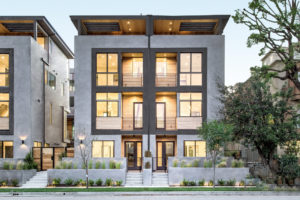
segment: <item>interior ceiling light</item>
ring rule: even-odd
[[[130,21],[127,21],[127,24],[130,24]]]
[[[169,31],[172,31],[172,28],[169,28]]]
[[[130,31],[133,29],[129,28],[129,32]]]
[[[172,25],[173,24],[171,20],[169,23],[169,25]]]

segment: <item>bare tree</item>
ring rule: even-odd
[[[79,146],[81,159],[82,161],[82,168],[85,169],[86,173],[86,188],[88,189],[89,182],[88,173],[88,164],[90,157],[90,151],[87,138],[86,137],[85,131],[84,130],[81,134],[84,136],[79,136],[80,140],[80,144]]]

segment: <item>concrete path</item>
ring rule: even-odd
[[[21,188],[45,188],[47,185],[47,171],[39,171],[41,172],[37,172],[35,176],[34,176],[28,181],[23,185],[22,184]]]

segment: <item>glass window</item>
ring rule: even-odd
[[[44,37],[37,37],[37,41],[39,45],[40,45],[45,49],[46,49],[46,45],[47,47],[46,42],[46,38]]]
[[[50,72],[48,72],[48,83],[49,87],[53,89],[54,91],[56,88],[56,76]]]
[[[8,118],[9,116],[9,94],[7,93],[0,93],[0,118]]]
[[[184,156],[187,157],[206,157],[206,142],[204,141],[185,141],[184,144]]]
[[[179,95],[180,117],[201,117],[202,115],[202,93],[179,93]]]
[[[96,93],[96,105],[97,109],[96,116],[99,117],[118,117],[119,115],[119,101],[120,103],[119,97],[119,93]]]
[[[9,54],[0,54],[0,87],[5,87],[9,86]]]
[[[180,85],[183,86],[201,86],[202,84],[202,54],[200,53],[181,53],[180,56]]]
[[[109,158],[114,157],[114,141],[93,141],[92,146],[92,157],[95,158]]]
[[[96,55],[97,61],[97,65],[96,84],[98,86],[117,86],[118,84],[118,54],[114,53],[100,53]]]
[[[34,141],[34,147],[42,147],[42,142],[40,142]]]
[[[13,142],[11,141],[0,141],[0,158],[13,158]]]

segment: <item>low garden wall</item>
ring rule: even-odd
[[[17,180],[18,183],[17,186],[21,186],[25,183],[32,177],[36,174],[36,170],[0,170],[0,182],[7,182],[5,183],[8,185],[13,185],[12,182]],[[3,183],[0,183],[1,184]]]

